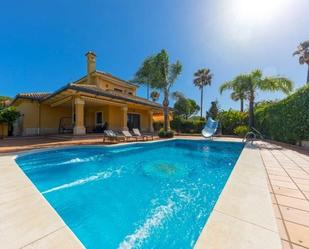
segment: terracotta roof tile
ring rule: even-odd
[[[71,88],[73,88],[77,90],[83,91],[91,91],[91,93],[104,95],[108,97],[113,97],[117,99],[120,99],[140,104],[144,104],[155,107],[162,108],[162,105],[158,103],[151,101],[147,100],[147,99],[132,95],[128,94],[126,94],[111,90],[104,90],[93,85],[86,85],[76,84],[72,84],[68,87]]]
[[[42,92],[35,92],[31,93],[21,93],[16,96],[18,99],[18,97],[23,98],[27,98],[35,100],[40,100],[50,95],[50,93]]]

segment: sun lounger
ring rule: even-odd
[[[123,129],[122,134],[125,136],[126,140],[131,140],[129,139],[137,141],[140,139],[141,141],[141,139],[144,140],[143,137],[135,136],[134,136],[128,131],[124,130]]]
[[[125,137],[121,136],[118,136],[114,131],[110,130],[106,130],[104,131],[103,142],[108,139],[110,141],[118,142],[121,141],[125,141]]]
[[[147,140],[149,137],[152,141],[154,138],[154,136],[152,135],[145,134],[141,134],[140,130],[136,128],[135,128],[133,129],[132,129],[134,136],[137,136],[145,138]]]

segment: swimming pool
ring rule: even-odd
[[[229,176],[243,148],[243,143],[183,140],[178,139],[163,142],[145,143],[107,147],[100,146],[74,147],[63,149],[58,149],[21,156],[16,159],[17,163],[85,246],[90,249],[97,248],[166,248],[177,249],[193,247]]]

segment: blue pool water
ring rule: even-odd
[[[139,248],[158,248],[185,249],[193,247],[229,176],[243,148],[243,144],[237,143],[207,141],[173,140],[163,142],[126,145],[111,147],[80,147],[54,150],[25,155],[16,159],[18,164],[86,247],[90,249]]]

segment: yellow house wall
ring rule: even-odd
[[[103,112],[103,122],[108,122],[108,116],[109,110],[108,106],[89,106],[85,105],[85,111],[84,109],[85,115],[85,123],[86,131],[88,132],[92,132],[95,128],[96,124],[95,123],[95,113],[98,112]]]
[[[39,104],[38,102],[29,100],[22,100],[20,104],[16,108],[21,114],[20,123],[21,135],[26,136],[37,135],[54,134],[58,133],[59,122],[61,117],[71,117],[71,108],[65,107],[50,107],[49,105]]]
[[[123,115],[122,108],[117,106],[108,106],[108,118],[107,123],[108,121],[108,127],[109,129],[120,130],[122,129],[122,121]]]
[[[63,117],[71,117],[72,119],[72,109],[71,107],[63,106],[51,107],[47,105],[42,104],[40,108],[41,108],[40,115],[40,128],[41,126],[40,133],[41,135],[50,134],[57,134],[58,132],[60,119]]]
[[[38,102],[29,100],[21,100],[21,103],[16,107],[17,111],[19,111],[21,115],[21,116],[19,120],[20,124],[20,133],[22,134],[15,134],[17,135],[21,135],[25,136],[30,135],[38,135],[39,133],[38,126],[39,128],[39,106]]]
[[[96,78],[97,86],[100,88],[104,90],[114,90],[114,88],[120,89],[126,94],[132,93],[132,95],[135,95],[136,93],[135,89],[130,88],[120,84],[116,84],[112,82],[102,79],[98,78],[97,80]]]

